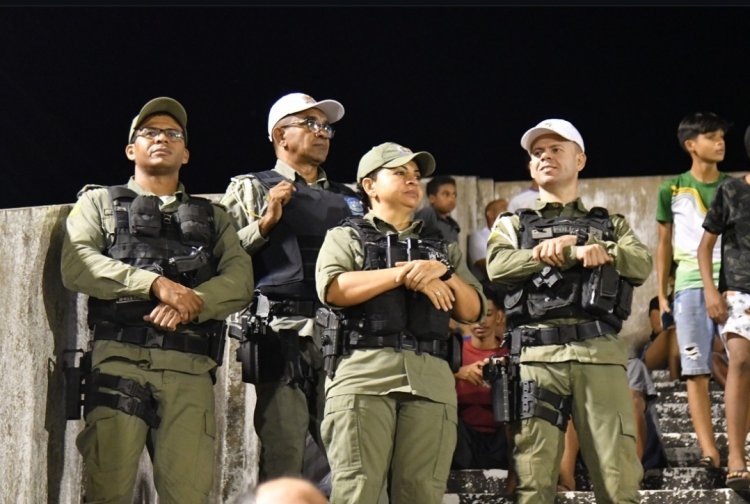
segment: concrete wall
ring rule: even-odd
[[[3,442],[0,446],[0,484],[3,503],[76,503],[81,501],[81,461],[75,446],[75,438],[83,422],[64,420],[62,362],[75,356],[62,352],[69,348],[84,348],[88,335],[85,325],[85,298],[69,292],[61,284],[59,265],[64,220],[70,209],[69,205],[53,206],[0,210],[0,278],[3,283],[0,311],[5,328],[0,341],[0,369],[5,373],[0,383],[0,418]],[[257,440],[251,423],[255,397],[253,387],[241,382],[239,366],[234,359],[235,342],[231,341],[216,386],[218,426],[216,481],[212,502],[229,502],[255,481],[257,469]],[[655,205],[656,186],[664,177],[648,177],[582,180],[580,193],[587,205],[602,205],[625,215],[639,237],[653,250],[656,244]],[[471,177],[457,177],[459,201],[455,216],[462,228],[462,247],[470,231],[484,224],[483,207],[491,199],[511,196],[527,187],[527,182],[502,183]],[[632,340],[646,337],[649,333],[646,311],[649,299],[655,295],[655,274],[636,293],[632,317],[626,324],[623,335]],[[143,476],[138,483],[137,502],[156,502],[148,471],[148,458],[143,457]]]

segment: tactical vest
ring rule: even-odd
[[[161,213],[159,196],[139,195],[124,186],[114,186],[108,188],[114,211],[115,230],[113,243],[103,253],[108,256],[135,267],[151,271],[183,285],[192,288],[215,276],[217,272],[217,261],[212,254],[216,241],[212,203],[208,200],[192,196],[185,202],[179,205],[175,212]],[[142,318],[156,306],[157,301],[137,298],[122,298],[115,300],[105,300],[89,297],[89,324],[92,328],[97,323],[106,322],[127,326],[141,326],[146,324]]]
[[[510,329],[529,323],[558,318],[592,318],[606,322],[618,331],[629,314],[632,301],[633,285],[626,279],[620,277],[612,264],[590,269],[579,264],[565,271],[548,265],[540,272],[534,275],[521,286],[508,292],[504,301],[508,323]],[[531,249],[543,241],[565,235],[587,236],[594,235],[600,240],[616,241],[614,226],[606,209],[594,206],[584,217],[544,217],[536,210],[524,209],[518,211],[520,248]]]
[[[268,236],[268,242],[253,257],[254,274],[256,281],[256,288],[271,299],[318,300],[315,286],[315,264],[327,230],[337,225],[346,217],[363,215],[363,205],[353,191],[344,185],[331,182],[328,190],[311,189],[305,182],[295,182],[296,191],[284,207],[282,218]],[[268,190],[283,180],[288,180],[277,172],[272,170],[253,174]]]
[[[364,338],[379,337],[407,334],[419,341],[448,340],[450,335],[449,326],[450,314],[434,307],[428,297],[421,293],[408,290],[402,286],[383,293],[359,305],[344,310],[346,333],[346,338],[354,343],[358,337]],[[357,231],[364,250],[364,270],[374,270],[392,267],[395,262],[420,259],[448,260],[447,245],[441,238],[424,236],[418,239],[411,238],[404,242],[398,241],[396,234],[384,235],[369,221],[359,218],[348,218],[341,224],[353,228]]]

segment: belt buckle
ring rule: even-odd
[[[419,353],[418,343],[416,339],[409,334],[401,333],[399,336],[400,341],[400,345],[402,349],[413,350],[417,353]]]
[[[143,345],[146,348],[161,348],[164,346],[164,342],[165,334],[154,330],[148,330],[145,335],[145,339]]]

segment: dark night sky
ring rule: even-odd
[[[287,92],[304,91],[318,99],[337,98],[346,108],[325,167],[335,179],[352,181],[359,157],[373,145],[389,140],[434,153],[441,173],[483,176],[501,181],[526,179],[525,156],[518,142],[522,133],[545,117],[570,119],[584,135],[589,160],[582,177],[629,176],[676,173],[688,169],[688,156],[680,151],[675,137],[676,125],[686,113],[709,109],[732,120],[724,171],[743,171],[747,164],[741,138],[750,120],[750,67],[748,63],[750,7],[456,6],[435,5],[403,7],[281,6],[161,7],[0,7],[0,158],[4,183],[0,206],[4,208],[74,202],[76,191],[86,183],[115,184],[124,182],[133,170],[123,153],[130,120],[148,99],[162,95],[174,96],[188,108],[191,159],[181,175],[191,193],[222,193],[232,175],[271,168],[274,158],[265,133],[270,104]]]

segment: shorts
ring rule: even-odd
[[[728,313],[728,318],[724,325],[720,327],[720,333],[726,345],[726,337],[729,332],[740,336],[750,340],[750,316],[747,312],[750,307],[750,294],[736,291],[730,291],[726,293]]]
[[[681,372],[683,376],[711,375],[711,355],[714,335],[718,334],[716,325],[709,317],[706,310],[703,288],[693,288],[679,291],[675,294],[673,312],[681,362]]]

